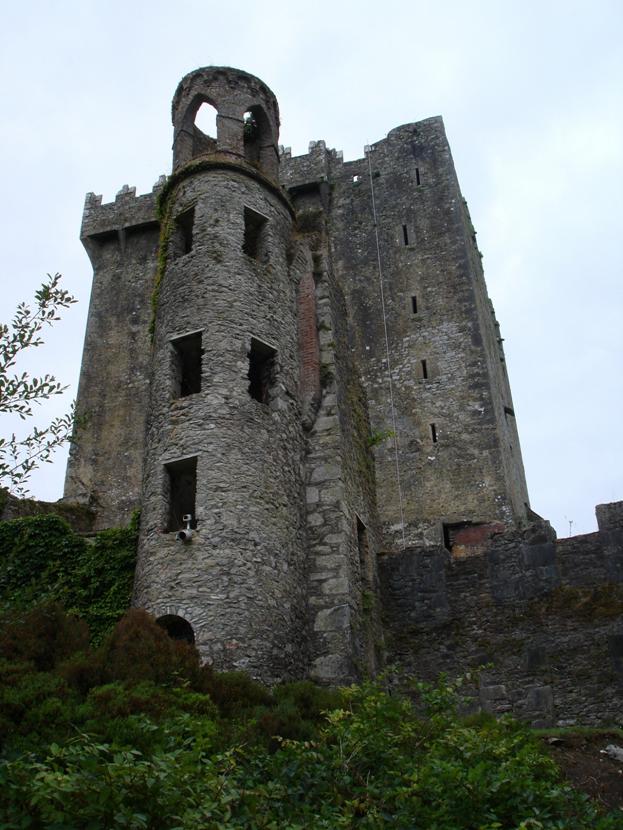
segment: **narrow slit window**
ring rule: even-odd
[[[411,298],[412,311],[413,315],[418,313],[418,307],[417,296],[413,295]]]
[[[415,170],[416,180],[416,184],[418,187],[421,183],[421,179],[420,174],[419,167],[416,167]]]
[[[180,255],[184,255],[190,252],[193,247],[194,207],[192,207],[181,214],[177,217],[176,222],[178,233],[179,243],[178,250]]]
[[[201,331],[171,340],[173,351],[173,398],[183,397],[201,392],[202,358],[202,336]]]
[[[249,364],[248,375],[249,383],[248,390],[250,397],[259,402],[265,404],[269,402],[271,388],[274,384],[275,374],[276,353],[275,349],[252,337],[249,355]]]
[[[507,406],[504,406],[504,410],[505,416],[510,416],[514,417],[515,415],[514,411],[511,407]]]
[[[249,208],[244,207],[244,236],[242,248],[244,253],[257,260],[262,258],[264,250],[267,221],[267,218]]]
[[[427,361],[424,359],[420,361],[421,365],[421,375],[423,379],[427,379],[428,377],[428,372]]]
[[[438,437],[436,425],[435,423],[431,423],[430,425],[431,437],[432,443],[437,443],[438,441]]]
[[[356,517],[357,527],[357,543],[360,565],[361,576],[365,587],[370,587],[373,582],[372,567],[369,547],[368,532],[366,527],[359,517]]]
[[[168,521],[167,528],[168,532],[176,532],[186,527],[185,516],[192,515],[191,527],[195,529],[197,525],[195,513],[196,503],[197,457],[193,457],[169,463],[165,465],[167,475],[169,496],[168,503]]]
[[[408,229],[406,224],[402,224],[403,237],[404,245],[407,246],[409,245],[409,238]]]

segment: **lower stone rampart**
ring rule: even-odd
[[[476,707],[499,714],[508,712],[537,726],[577,724],[590,725],[623,723],[623,522],[623,502],[597,507],[604,518],[597,533],[557,541],[547,522],[535,522],[522,532],[508,532],[493,536],[486,550],[462,547],[460,557],[445,548],[413,548],[381,558],[380,568],[389,661],[414,677],[433,680],[442,671],[454,676],[482,667],[474,693]]]
[[[0,488],[0,521],[5,521],[42,515],[57,515],[64,519],[76,533],[87,534],[93,531],[95,516],[93,512],[85,505],[63,501],[47,502],[29,498],[20,498],[10,494],[7,490]]]

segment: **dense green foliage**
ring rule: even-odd
[[[48,600],[57,601],[87,622],[94,640],[98,643],[128,608],[130,601],[136,555],[136,521],[129,528],[102,531],[89,540],[76,535],[64,520],[54,515],[43,515],[0,522],[0,613],[5,615],[31,607],[33,603]]]
[[[623,826],[619,818],[599,816],[586,800],[563,785],[554,763],[545,757],[528,731],[511,721],[457,716],[457,686],[442,681],[436,688],[421,684],[414,688],[414,700],[386,691],[379,682],[335,692],[305,682],[286,684],[270,692],[239,673],[218,674],[200,663],[193,647],[173,640],[144,612],[131,610],[97,648],[89,645],[87,628],[53,604],[33,609],[0,629],[0,740],[0,825],[7,830],[145,828],[168,830],[206,828],[262,828],[268,829],[401,828],[435,830],[569,829],[614,830]]]

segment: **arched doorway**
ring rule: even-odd
[[[193,629],[189,622],[180,616],[168,614],[157,619],[157,623],[166,630],[170,637],[175,640],[184,641],[190,644],[194,644],[195,638]]]

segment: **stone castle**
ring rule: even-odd
[[[154,614],[173,636],[194,641],[203,657],[221,668],[242,669],[268,682],[307,675],[328,683],[346,682],[378,668],[388,647],[395,657],[396,633],[408,626],[440,631],[452,616],[447,586],[452,569],[488,567],[488,594],[501,603],[550,592],[560,583],[553,531],[530,510],[499,326],[487,293],[475,232],[458,183],[441,117],[399,126],[350,163],[318,140],[299,158],[279,145],[279,112],[275,96],[258,78],[231,68],[211,67],[193,71],[181,80],[173,100],[173,170],[144,196],[125,186],[112,204],[87,194],[81,237],[95,270],[76,410],[84,419],[70,454],[64,498],[93,509],[96,529],[124,524],[139,507],[141,524],[134,602]],[[205,102],[216,109],[216,136],[205,135],[194,122]],[[622,511],[610,505],[606,530],[621,533]],[[483,593],[474,582],[470,608],[481,605]]]

